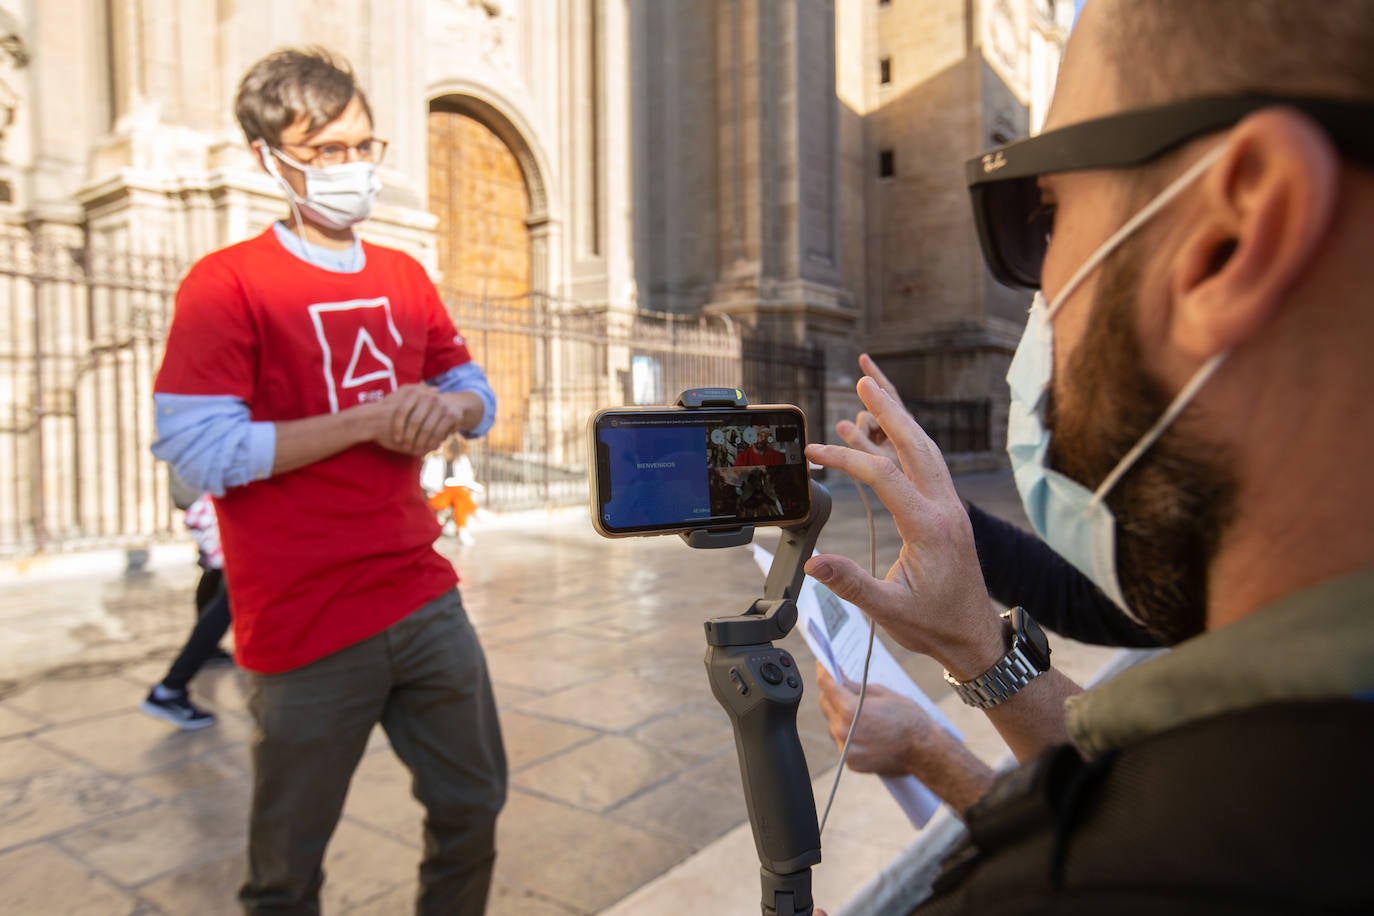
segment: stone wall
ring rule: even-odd
[[[1000,455],[1005,439],[1006,398],[1005,372],[1022,327],[1030,296],[998,285],[986,269],[978,245],[964,175],[964,162],[981,150],[1026,136],[1031,106],[1041,115],[1053,81],[1045,79],[1065,38],[1058,20],[1045,22],[1027,0],[928,0],[875,6],[872,25],[853,16],[867,48],[869,87],[863,98],[866,221],[866,274],[861,345],[875,356],[906,397],[915,400],[989,400],[992,455]],[[879,174],[880,157],[884,157],[893,174]],[[881,80],[880,61],[886,60],[888,82]],[[1031,42],[1030,23],[1036,23],[1038,41]]]

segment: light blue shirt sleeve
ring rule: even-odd
[[[479,396],[484,408],[483,418],[476,427],[461,434],[468,439],[478,438],[486,434],[494,424],[497,404],[495,395],[485,374],[479,365],[474,362],[469,362],[455,367],[440,375],[425,381],[443,393],[454,393],[462,391],[469,391]]]
[[[275,456],[275,425],[270,422],[253,422],[246,404],[233,396],[160,394],[154,394],[156,438],[152,446],[153,455],[168,463],[185,482],[200,491],[222,497],[228,488],[239,486],[270,476]]]
[[[152,446],[153,455],[166,462],[190,487],[222,497],[227,489],[270,477],[275,458],[276,432],[273,422],[253,422],[246,404],[232,396],[183,395],[158,393],[154,395],[156,438]],[[497,400],[484,371],[471,361],[426,381],[443,393],[470,391],[478,396],[485,410],[480,424],[462,435],[470,439],[484,435],[494,424]]]

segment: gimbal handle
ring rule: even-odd
[[[795,601],[804,577],[803,567],[831,510],[830,494],[821,484],[811,481],[812,512],[805,523],[784,530],[766,582],[765,595],[740,616],[712,619],[704,623],[708,645],[705,662],[713,694],[731,718],[749,817],[760,862],[764,916],[805,916],[813,911],[810,868],[821,861],[820,836],[810,775],[796,727],[796,717],[803,691],[801,675],[791,654],[771,643],[790,632],[798,617]]]
[[[796,727],[796,716],[802,693],[802,680],[791,654],[771,644],[789,633],[798,619],[796,600],[805,577],[804,566],[831,511],[831,495],[820,483],[810,481],[811,511],[805,522],[784,529],[766,580],[764,598],[755,601],[742,615],[711,619],[704,623],[708,647],[704,661],[713,693],[731,720],[750,822],[761,867],[762,907],[763,916],[811,916],[813,909],[810,868],[821,861],[820,835],[810,775]],[[747,408],[748,400],[741,389],[704,388],[684,390],[676,403],[688,409],[708,407]],[[702,548],[740,546],[753,540],[752,525],[733,529],[692,531],[681,535],[690,547]]]

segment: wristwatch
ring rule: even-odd
[[[1000,615],[1010,629],[1010,648],[1006,655],[984,673],[968,681],[959,682],[946,669],[944,677],[965,704],[982,709],[992,708],[1008,700],[1039,675],[1049,670],[1051,650],[1043,630],[1023,608],[1017,606]]]

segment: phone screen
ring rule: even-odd
[[[665,533],[705,528],[788,524],[806,519],[810,511],[810,483],[803,450],[806,443],[804,414],[793,406],[771,406],[742,409],[608,410],[593,416],[591,433],[596,465],[593,506],[599,532],[610,535]]]

